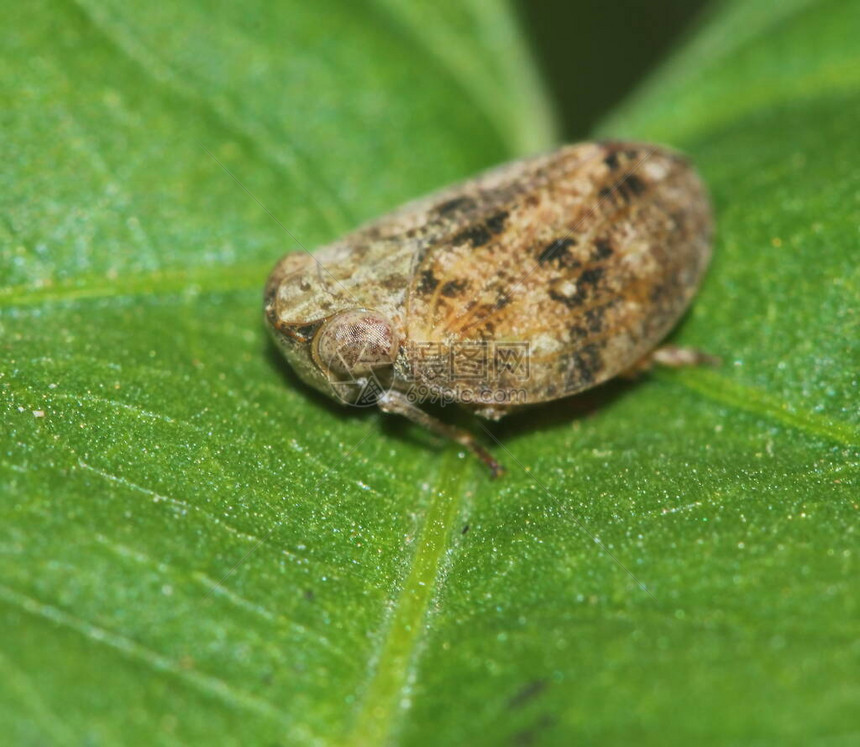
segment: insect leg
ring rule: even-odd
[[[634,378],[650,370],[656,365],[677,368],[689,366],[703,365],[716,366],[721,363],[721,359],[698,349],[671,345],[664,345],[653,350],[620,375],[625,378]]]
[[[504,473],[504,469],[485,448],[480,445],[474,435],[464,430],[445,423],[433,417],[411,403],[407,397],[398,391],[390,390],[380,397],[377,404],[384,412],[400,414],[417,424],[440,436],[455,441],[469,450],[488,467],[493,478],[497,477]]]

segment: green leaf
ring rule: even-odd
[[[688,151],[712,188],[718,215],[717,254],[704,288],[674,340],[723,356],[720,369],[667,372],[533,411],[492,428],[510,474],[494,483],[474,460],[401,422],[367,411],[344,410],[299,386],[270,347],[260,321],[260,291],[269,267],[284,251],[313,246],[409,198],[553,140],[550,112],[507,7],[500,2],[326,2],[314,3],[25,3],[7,13],[0,276],[0,390],[5,426],[0,447],[3,496],[0,528],[0,729],[14,744],[280,744],[284,745],[666,743],[850,744],[860,734],[857,559],[860,327],[860,273],[855,259],[859,225],[860,6],[848,0],[723,2],[687,45],[602,127],[601,133],[662,141]]]

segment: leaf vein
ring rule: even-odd
[[[177,662],[164,655],[152,650],[129,638],[79,618],[59,608],[39,601],[4,585],[0,584],[0,600],[23,611],[80,634],[91,642],[111,649],[129,659],[143,664],[156,672],[170,674],[193,689],[222,701],[231,707],[237,707],[280,722],[288,722],[287,714],[267,701],[233,687],[226,682],[214,676],[184,668]],[[303,729],[299,724],[290,723],[290,729]]]
[[[400,591],[390,618],[378,658],[346,743],[358,747],[386,744],[395,726],[398,715],[409,706],[408,699],[403,696],[420,647],[426,617],[448,549],[450,536],[461,502],[462,489],[461,484],[466,471],[460,462],[452,462],[453,451],[441,466],[442,481],[433,491],[414,553],[411,559],[406,579]]]
[[[788,409],[785,404],[755,387],[748,386],[729,379],[714,372],[697,369],[686,369],[673,371],[660,371],[657,376],[677,383],[705,398],[718,403],[731,406],[789,426],[806,433],[850,446],[860,445],[860,432],[849,424],[800,409]]]

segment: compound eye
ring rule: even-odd
[[[340,377],[353,377],[367,375],[374,369],[391,365],[395,362],[399,349],[399,337],[391,322],[378,312],[365,309],[353,309],[339,314],[326,321],[314,337],[312,353],[315,361],[322,370],[330,372]]]

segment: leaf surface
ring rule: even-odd
[[[27,3],[11,12],[2,72],[7,84],[0,295],[2,437],[0,723],[15,744],[383,744],[850,743],[858,735],[857,552],[860,333],[857,246],[860,221],[858,5],[850,2],[724,3],[685,46],[602,127],[603,134],[661,141],[689,152],[712,189],[719,218],[715,260],[699,299],[673,339],[723,356],[720,369],[662,372],[491,426],[510,474],[495,483],[468,457],[403,423],[369,411],[344,410],[298,385],[268,344],[260,319],[260,292],[269,268],[284,251],[312,247],[399,203],[553,140],[549,110],[507,7],[496,3],[327,2],[219,4]]]

